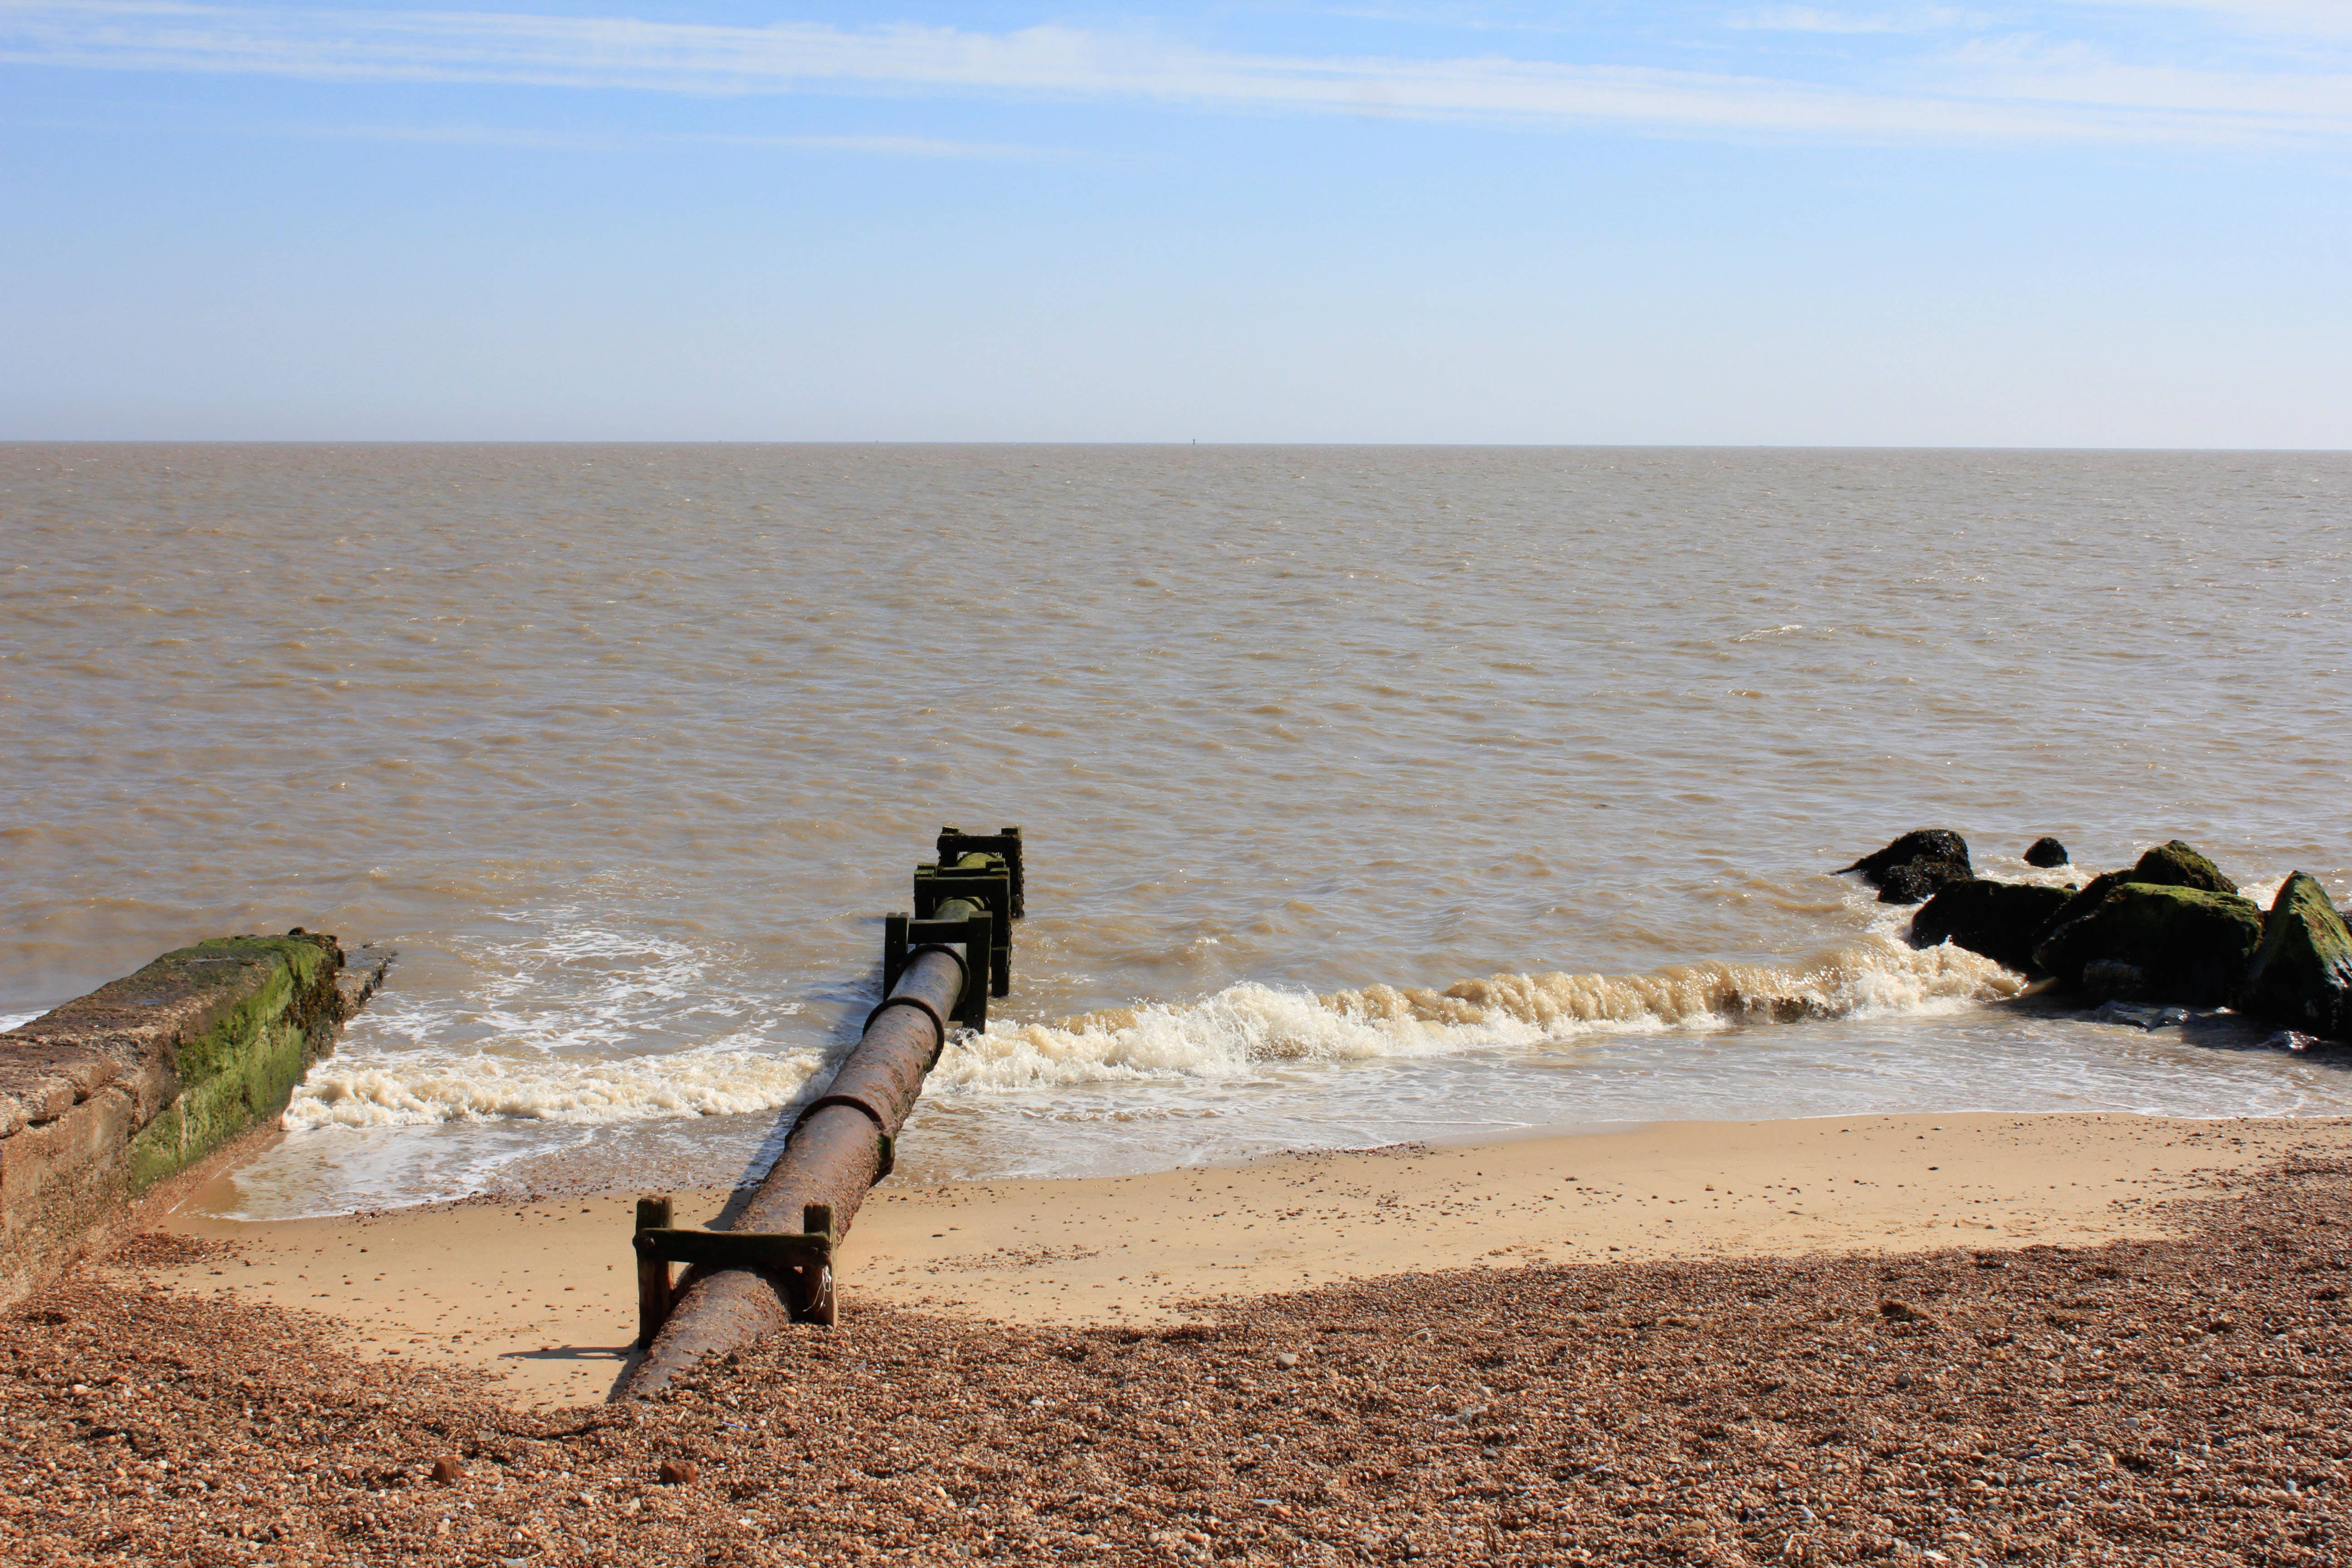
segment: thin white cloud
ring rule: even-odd
[[[401,11],[285,11],[141,0],[0,0],[0,62],[127,70],[268,74],[326,81],[496,83],[688,93],[945,92],[1505,122],[1552,127],[1610,124],[1703,132],[1780,133],[1854,138],[2206,140],[2284,134],[2340,136],[2352,129],[2352,83],[2342,77],[2207,78],[2192,72],[2128,74],[1969,63],[1959,78],[1909,93],[1861,91],[1766,78],[1481,57],[1426,60],[1219,52],[1155,37],[1043,26],[1000,34],[901,25],[855,31],[806,23],[757,27],[492,13]]]
[[[2214,20],[2234,23],[2270,32],[2321,37],[2352,37],[2352,0],[2079,0],[2083,4],[2111,10],[2157,11],[2198,14]]]
[[[1772,31],[1838,35],[1905,34],[1944,30],[1976,20],[1970,14],[1945,7],[1927,7],[1900,14],[1848,12],[1807,5],[1785,5],[1762,8],[1732,16],[1727,25],[1737,30]]]
[[[2231,121],[2265,115],[2310,123],[2333,122],[2352,131],[2352,76],[2147,66],[2119,61],[2104,51],[2078,44],[2049,46],[2033,39],[1972,40],[1943,57],[1942,67],[1973,92],[2007,100],[2126,108],[2159,102],[2173,110]]]
[[[719,133],[617,133],[565,132],[474,124],[429,125],[303,124],[263,123],[202,128],[227,133],[409,143],[498,146],[560,151],[608,151],[655,144],[698,144],[861,153],[892,157],[1027,161],[1067,158],[1070,154],[1055,149],[903,135],[765,135]]]

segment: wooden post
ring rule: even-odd
[[[639,1325],[636,1345],[641,1349],[650,1346],[671,1313],[673,1288],[672,1265],[667,1260],[640,1257],[637,1264]],[[640,1232],[649,1229],[668,1229],[674,1225],[674,1204],[670,1194],[641,1197],[636,1205],[636,1227]]]

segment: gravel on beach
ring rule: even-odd
[[[1151,1330],[1004,1327],[857,1309],[853,1280],[839,1330],[797,1330],[711,1366],[656,1403],[522,1414],[502,1408],[479,1376],[345,1354],[332,1319],[176,1293],[141,1277],[203,1245],[152,1236],[0,1320],[0,1563],[748,1563],[986,1559],[1021,1563],[2335,1563],[2352,1552],[2347,1329],[2352,1329],[2351,1165],[2303,1161],[2237,1181],[2184,1208],[2180,1239],[2000,1252],[1509,1268],[1408,1276],[1202,1307],[1196,1322]]]

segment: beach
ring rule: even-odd
[[[2341,1396],[2305,1363],[2341,1364],[2328,1262],[2352,1090],[2338,1056],[2234,1009],[2118,1009],[1937,941],[1848,866],[1897,833],[1931,826],[1982,876],[2056,894],[2180,837],[2259,905],[2302,870],[2341,904],[2352,870],[2312,803],[2341,793],[2312,709],[2343,643],[2340,455],[1591,450],[1579,448],[125,447],[0,453],[26,640],[0,924],[0,1018],[22,1021],[199,938],[300,928],[395,957],[383,984],[235,1152],[152,1194],[100,1257],[1,1317],[0,1557],[248,1563],[927,1560],[1994,1560],[2325,1552]],[[944,1046],[839,1257],[840,1327],[791,1331],[699,1368],[650,1405],[606,1405],[636,1332],[632,1205],[652,1192],[708,1224],[827,1086],[881,994],[886,932],[947,823],[1023,826],[1026,893],[1006,993]],[[2085,604],[2175,605],[2168,637]],[[989,584],[985,612],[941,611],[950,584]]]
[[[728,1186],[758,1163],[778,1118],[815,1095],[877,999],[882,927],[943,825],[1024,827],[1029,891],[1009,994],[940,1058],[897,1156],[910,1182],[1131,1174],[1296,1152],[1619,1124],[1995,1110],[2203,1116],[2352,1115],[2352,1081],[2227,1016],[2147,1031],[2019,996],[2020,977],[1971,952],[1906,942],[1910,911],[1834,868],[1923,826],[1958,832],[1983,876],[2063,887],[2185,837],[2263,902],[2297,868],[2352,902],[2352,863],[2323,812],[2342,774],[2312,710],[2352,628],[2337,584],[2352,466],[2342,455],[1472,448],[684,446],[126,447],[0,451],[0,523],[16,547],[6,601],[28,629],[10,679],[17,763],[5,791],[11,874],[0,886],[0,1018],[34,1015],[200,937],[301,927],[399,952],[388,983],[294,1093],[284,1143],[243,1170],[236,1213],[279,1219],[573,1186]],[[2108,602],[2177,605],[2178,637],[2083,609]],[[989,584],[989,614],[940,614],[940,584]],[[925,562],[914,575],[873,544],[903,537]],[[236,570],[182,571],[191,540]],[[2023,860],[2050,834],[2072,865]]]
[[[644,1405],[595,1404],[629,1331],[624,1197],[611,1194],[254,1226],[154,1215],[115,1256],[7,1318],[5,1522],[17,1560],[193,1562],[1004,1561],[1496,1562],[2325,1562],[2348,1476],[2340,1346],[2347,1270],[2336,1217],[2352,1184],[2346,1123],[1981,1116],[1656,1128],[1473,1146],[1318,1155],[1123,1180],[878,1190],[845,1258],[842,1326],[789,1331],[710,1365]]]
[[[1390,1276],[1557,1264],[1588,1265],[2087,1245],[2166,1234],[2161,1207],[2227,1173],[2296,1154],[2352,1150],[2352,1123],[2335,1121],[2182,1121],[2135,1117],[1973,1115],[1664,1125],[1486,1143],[1297,1154],[1125,1177],[914,1185],[886,1182],[869,1197],[845,1243],[837,1273],[847,1322],[877,1308],[1035,1325],[1161,1325],[1193,1321],[1213,1302]],[[352,1326],[355,1354],[391,1355],[494,1373],[500,1397],[526,1406],[601,1399],[634,1337],[633,1192],[557,1194],[309,1220],[251,1223],[210,1216],[200,1187],[160,1227],[236,1252],[159,1276],[172,1289],[326,1312]],[[680,1224],[707,1224],[725,1193],[677,1194]]]

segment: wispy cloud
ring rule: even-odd
[[[2112,10],[2187,13],[2268,32],[2319,37],[2352,37],[2352,0],[2079,0],[2083,5]]]
[[[764,135],[716,132],[688,133],[571,132],[478,124],[338,124],[264,122],[203,128],[215,132],[403,143],[497,146],[558,151],[613,151],[652,144],[689,144],[859,153],[887,157],[1030,161],[1067,159],[1073,155],[1059,149],[904,135]]]
[[[1946,7],[1924,7],[1900,13],[1832,10],[1811,5],[1782,5],[1736,14],[1727,19],[1727,25],[1737,30],[1776,31],[1843,35],[1918,33],[1943,30],[1978,19],[1970,14]]]
[[[1486,57],[1420,59],[1221,52],[1155,37],[1045,26],[999,34],[907,25],[853,30],[812,24],[745,26],[479,12],[267,10],[143,0],[0,0],[0,62],[125,70],[267,74],[330,81],[499,83],[709,95],[822,91],[1012,96],[1488,121],[1553,127],[1611,124],[1703,132],[1779,133],[1852,138],[2210,140],[2280,134],[2340,136],[2352,130],[2352,77],[2310,73],[2265,79],[2190,71],[2137,71],[2060,58],[1966,59],[1955,74],[1907,92],[1859,90],[1760,77]]]

